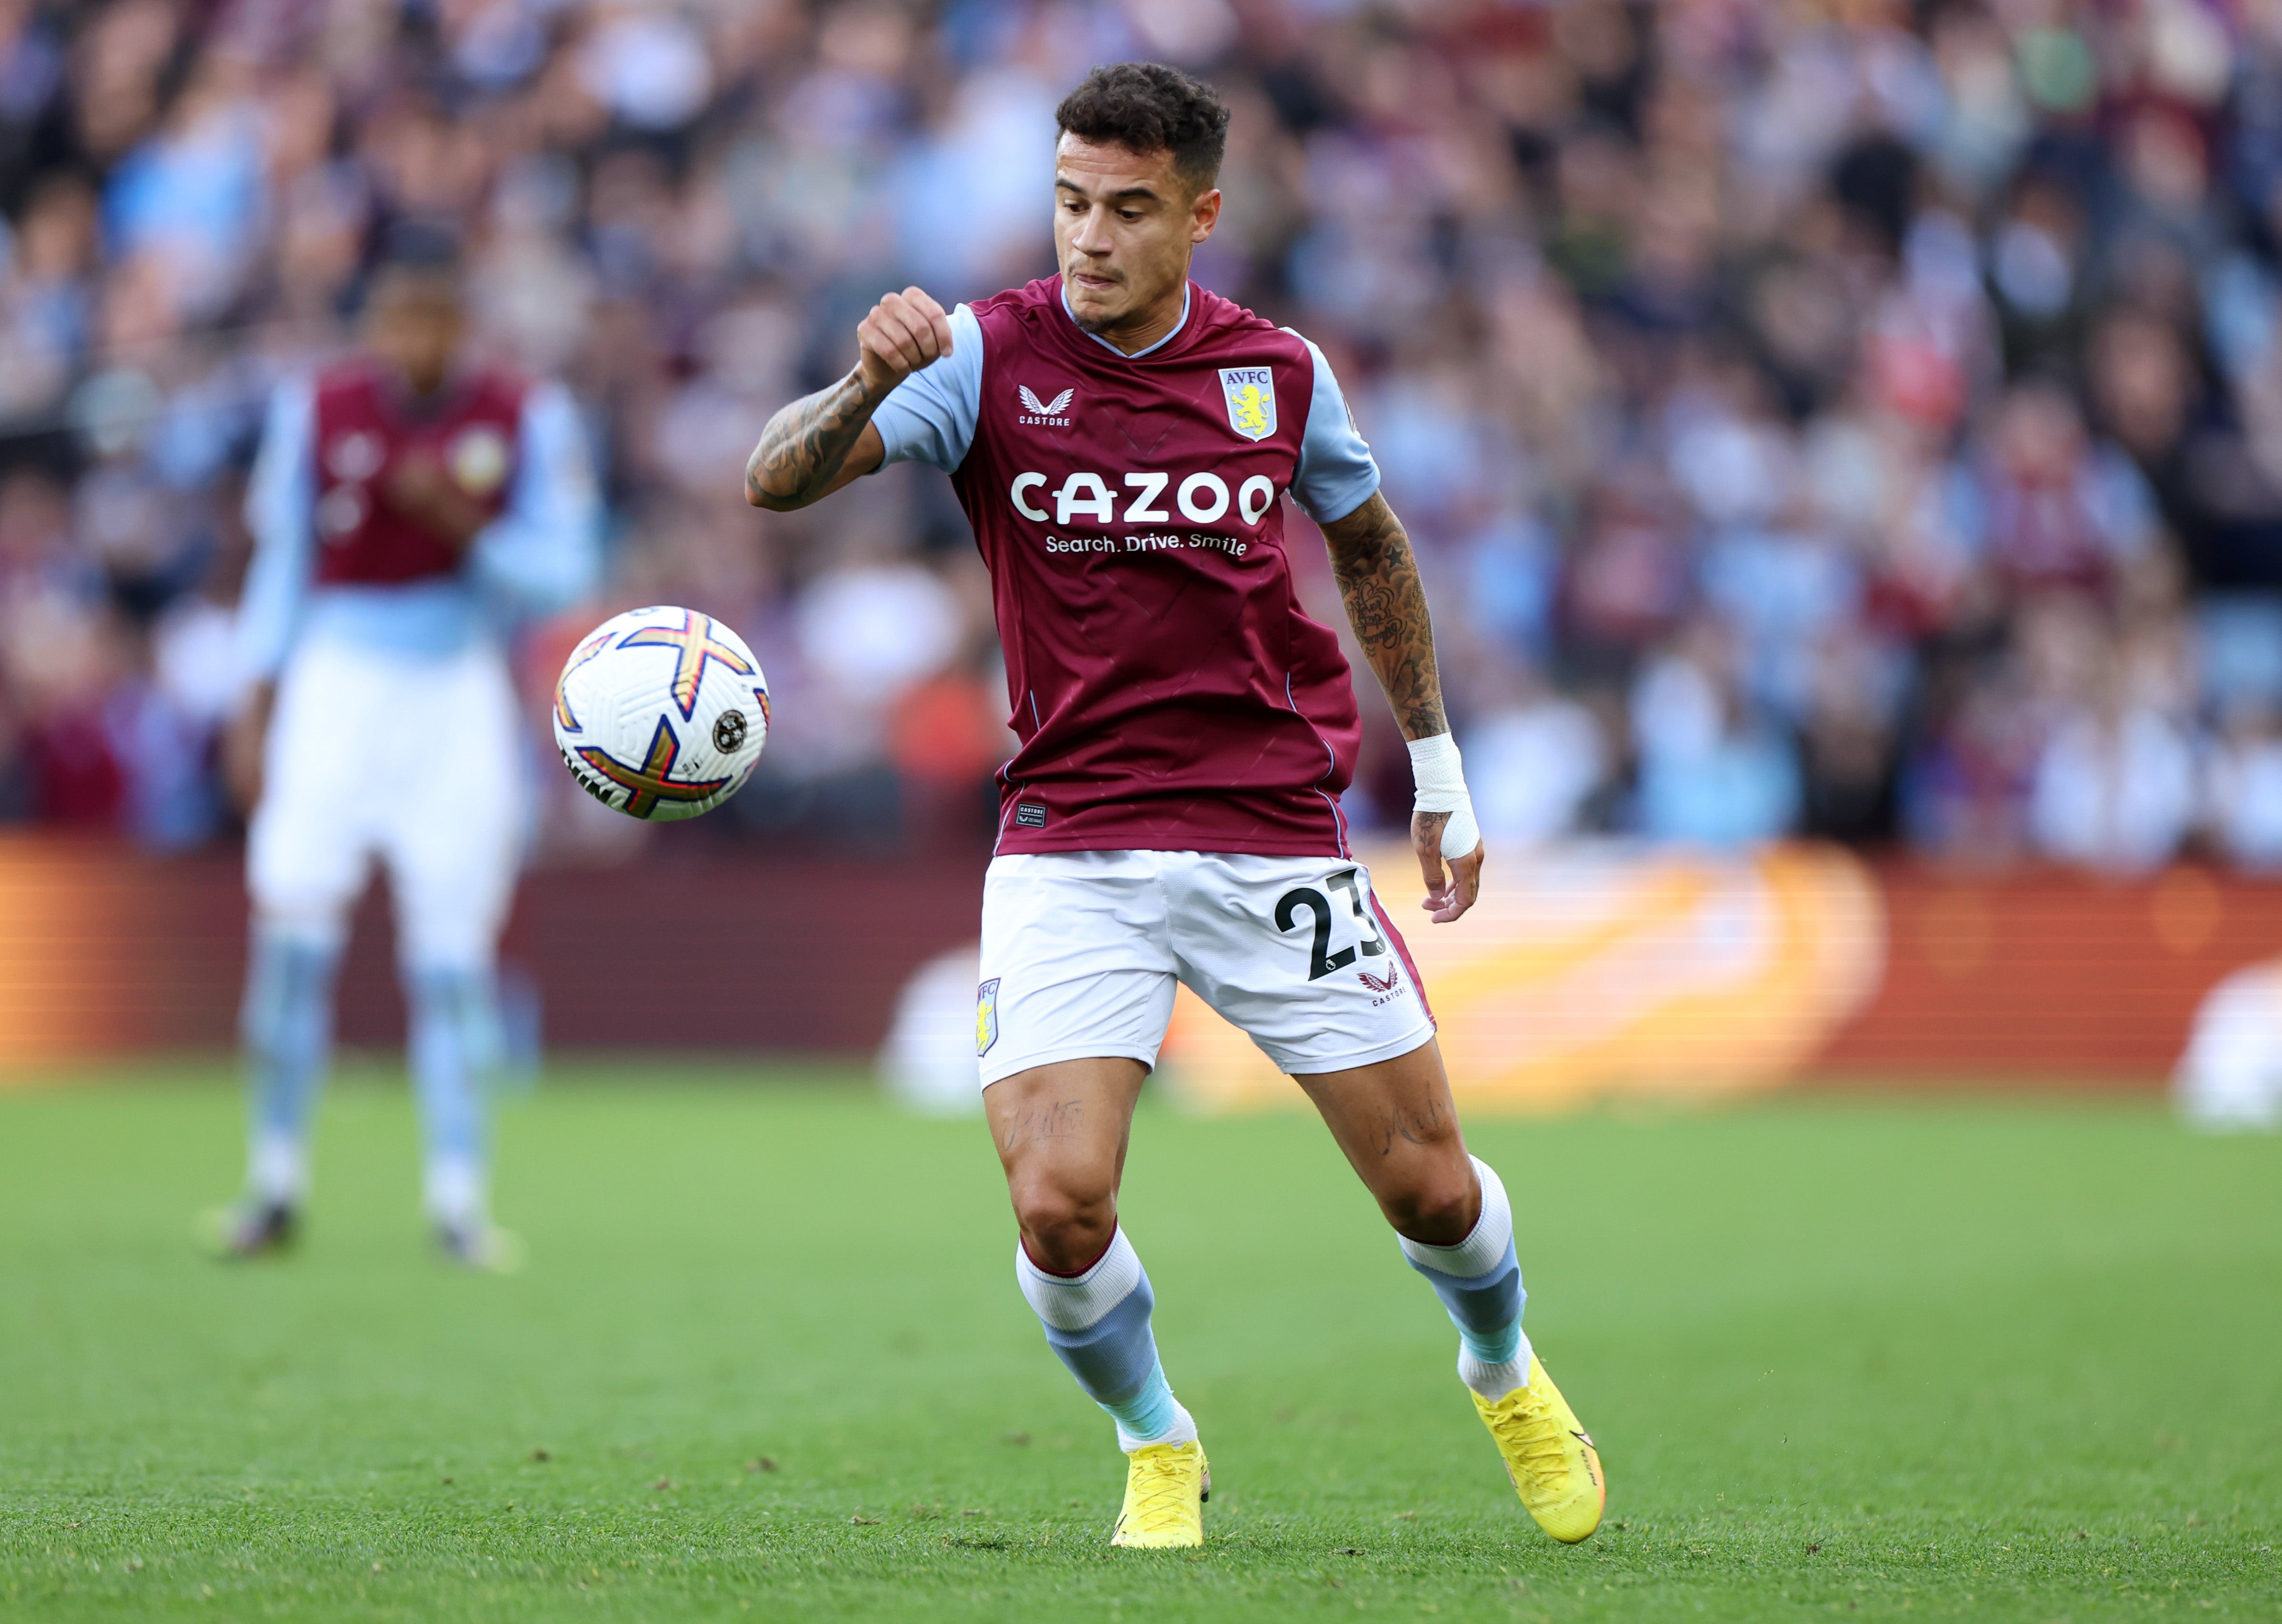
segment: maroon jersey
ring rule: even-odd
[[[408,452],[423,452],[438,459],[449,477],[492,518],[504,507],[512,480],[526,382],[508,373],[486,368],[454,382],[425,414],[406,410],[400,392],[377,367],[353,360],[320,373],[315,384],[316,534],[320,543],[314,579],[327,584],[398,584],[458,572],[462,551],[389,504],[382,491],[389,473]]]
[[[1349,669],[1332,631],[1303,614],[1285,546],[1282,496],[1293,481],[1315,388],[1315,357],[1303,339],[1193,285],[1188,319],[1169,342],[1141,357],[1117,354],[1076,326],[1064,306],[1058,276],[973,305],[982,336],[979,417],[953,483],[990,570],[1019,751],[1002,771],[1001,853],[1139,848],[1289,855],[1344,855],[1346,832],[1337,799],[1352,777],[1361,729]]]

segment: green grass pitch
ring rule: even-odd
[[[1795,1619],[1930,1616],[2027,1620],[2282,1617],[2282,1142],[2192,1138],[2148,1106],[1774,1101],[1712,1114],[1478,1124],[1471,1138],[1514,1191],[1537,1344],[1602,1445],[1612,1485],[1606,1526],[1584,1547],[1556,1548],[1521,1513],[1451,1369],[1455,1338],[1312,1117],[1198,1121],[1149,1105],[1137,1125],[1124,1210],[1155,1281],[1168,1372],[1202,1423],[1217,1482],[1202,1552],[1121,1552],[1104,1543],[1122,1479],[1110,1430],[1050,1356],[1011,1281],[1012,1224],[982,1129],[903,1117],[848,1079],[578,1068],[502,1114],[500,1206],[531,1243],[531,1266],[508,1280],[454,1275],[429,1259],[413,1209],[413,1131],[401,1086],[376,1069],[347,1076],[327,1102],[314,1218],[302,1251],[280,1265],[226,1268],[196,1255],[190,1219],[234,1183],[239,1117],[223,1071],[187,1069],[0,1092],[0,1616],[35,1619],[573,1620]]]

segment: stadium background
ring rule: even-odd
[[[853,322],[881,290],[915,280],[949,302],[1051,269],[1040,172],[1057,95],[1095,62],[1145,55],[1207,71],[1235,106],[1223,219],[1199,279],[1318,339],[1337,367],[1422,555],[1469,775],[1506,883],[1435,978],[1499,1043],[1531,1043],[1530,1011],[1598,1010],[1568,1052],[1486,1055],[1461,1079],[1530,1103],[1635,1084],[1727,1086],[1796,1075],[2154,1085],[2219,978],[2281,947],[2282,649],[2282,6],[2128,4],[1384,5],[1184,0],[1118,4],[573,4],[539,0],[128,0],[69,7],[4,0],[0,35],[0,1068],[228,1042],[243,945],[236,826],[215,777],[215,733],[238,692],[227,636],[249,545],[237,514],[260,404],[276,378],[341,344],[377,228],[399,214],[452,214],[470,229],[484,342],[572,383],[586,411],[614,517],[609,597],[523,639],[542,816],[511,954],[531,974],[556,1045],[870,1052],[907,976],[970,939],[1004,705],[981,569],[943,481],[897,468],[814,514],[755,515],[734,476],[770,410],[845,366]],[[722,615],[761,651],[777,703],[761,777],[711,819],[650,830],[592,807],[547,759],[539,701],[569,641],[607,610],[663,599]],[[1407,764],[1383,706],[1364,704],[1371,730],[1349,817],[1383,839],[1401,828]],[[399,1030],[376,901],[349,980],[346,1036],[389,1046]],[[1188,1019],[1176,1046],[1207,1099],[1258,1098],[1238,1054]],[[1314,612],[1340,621],[1318,563]]]

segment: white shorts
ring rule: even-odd
[[[325,641],[299,648],[283,675],[265,750],[265,786],[248,833],[248,880],[257,909],[269,926],[314,940],[338,940],[376,855],[389,869],[400,958],[423,969],[482,969],[491,963],[518,871],[525,824],[525,783],[516,699],[502,654],[486,644],[446,658],[402,655]]]
[[[1184,984],[1253,1040],[1287,1075],[1339,1071],[1405,1055],[1432,1039],[1435,1025],[1401,939],[1371,892],[1367,870],[1351,860],[1123,849],[1120,851],[1000,855],[989,865],[984,890],[976,1039],[982,1087],[1028,1068],[1070,1059],[1125,1056],[1153,1067],[1173,1009],[1176,983]]]

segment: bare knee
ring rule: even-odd
[[[1054,1273],[1074,1274],[1084,1271],[1106,1251],[1114,1235],[1116,1222],[1114,1192],[1094,1189],[1048,1175],[1019,1177],[1010,1181],[1010,1193],[1026,1251],[1039,1267]]]
[[[1470,1160],[1462,1154],[1451,1158],[1439,1157],[1418,1167],[1414,1176],[1380,1195],[1381,1206],[1392,1226],[1401,1235],[1429,1246],[1456,1246],[1471,1232],[1480,1214],[1480,1196]]]

